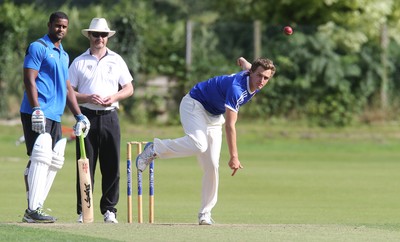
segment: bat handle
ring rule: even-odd
[[[86,158],[86,152],[85,150],[84,137],[82,133],[79,137],[79,141],[80,147],[81,156],[82,158]]]

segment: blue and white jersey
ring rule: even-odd
[[[249,101],[258,91],[251,93],[249,85],[249,74],[247,71],[243,71],[236,74],[229,75],[217,76],[196,84],[189,92],[190,96],[201,103],[208,112],[214,115],[224,114],[227,107],[228,108],[235,112],[238,112],[240,107]]]
[[[30,44],[24,60],[24,68],[34,69],[34,70],[38,71],[38,75],[36,79],[36,83],[38,94],[38,100],[41,108],[44,113],[45,117],[57,122],[61,122],[61,117],[64,111],[66,104],[67,88],[69,57],[68,55],[64,50],[61,43],[57,49],[46,34],[44,37],[40,39],[45,45],[37,41]],[[20,112],[25,113],[32,114],[33,111],[28,100],[27,95],[25,90],[20,110]]]

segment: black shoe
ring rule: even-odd
[[[54,223],[56,220],[57,219],[45,213],[42,209],[43,208],[39,208],[36,210],[31,211],[33,210],[26,209],[22,222],[31,223]]]

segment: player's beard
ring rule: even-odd
[[[50,39],[54,42],[56,42],[60,41],[65,37],[66,33],[60,32],[55,33],[49,34]]]
[[[56,35],[58,40],[62,40],[65,36],[65,33],[59,32],[61,33],[57,33]]]

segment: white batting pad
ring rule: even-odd
[[[43,196],[47,178],[48,171],[51,164],[52,158],[52,139],[49,133],[45,133],[39,135],[35,142],[32,152],[31,158],[31,162],[28,173],[28,204],[30,210],[36,210],[37,208],[42,206]]]
[[[44,191],[42,200],[40,203],[41,206],[43,206],[44,202],[46,199],[54,181],[56,175],[58,171],[59,170],[63,167],[64,161],[64,156],[67,140],[68,139],[64,138],[57,142],[53,150],[52,155],[52,159],[51,164],[48,170],[45,188]]]

